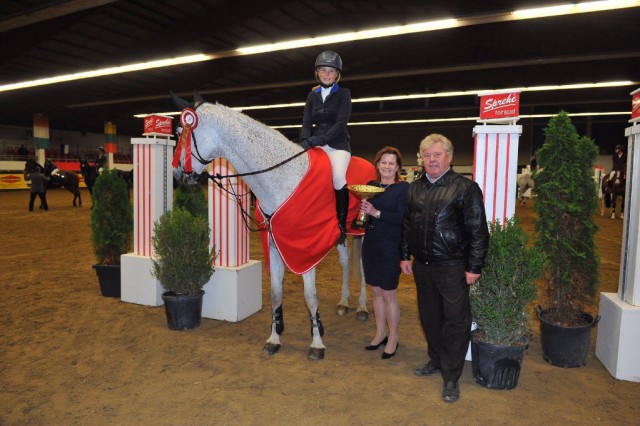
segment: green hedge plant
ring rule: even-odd
[[[193,216],[200,217],[207,219],[208,215],[208,209],[207,198],[201,185],[200,184],[194,185],[188,185],[181,183],[176,188],[174,204],[175,207],[185,209],[190,212]]]
[[[517,344],[530,330],[530,315],[527,309],[537,295],[536,281],[543,275],[546,259],[544,253],[529,245],[529,238],[515,217],[501,222],[490,223],[490,236],[488,252],[482,274],[477,284],[470,289],[470,296],[473,319],[478,326],[474,338],[487,343],[505,346]]]
[[[583,311],[594,302],[598,280],[599,259],[595,245],[595,235],[598,229],[594,219],[597,206],[597,188],[593,178],[594,162],[598,154],[598,149],[593,140],[586,137],[580,137],[566,112],[562,111],[552,118],[546,128],[544,145],[536,152],[540,170],[535,177],[537,199],[534,208],[538,215],[535,225],[536,245],[538,250],[548,254],[549,262],[545,276],[547,306],[543,307],[549,312],[544,318],[559,325],[579,325],[583,323]]]
[[[100,176],[96,179],[92,191],[93,206],[90,216],[91,239],[98,264],[109,265],[119,265],[121,255],[130,251],[132,242],[133,230],[133,211],[126,184],[115,169],[111,170],[105,168]]]
[[[185,209],[177,208],[162,215],[154,224],[152,268],[152,275],[158,279],[165,290],[178,294],[197,295],[208,281],[214,272],[214,262],[216,258],[215,247],[209,249],[209,227],[207,221],[201,217],[195,217]]]

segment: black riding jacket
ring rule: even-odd
[[[621,171],[626,170],[627,160],[627,158],[626,153],[624,153],[620,156],[619,157],[616,153],[612,156],[613,166],[612,170],[615,171]]]
[[[308,96],[305,104],[302,128],[299,140],[310,146],[319,146],[328,145],[333,148],[350,152],[350,138],[346,127],[351,115],[351,95],[350,90],[340,87],[335,83],[332,87],[330,92],[323,103],[320,86],[314,87]]]
[[[455,172],[452,168],[432,184],[425,175],[411,184],[406,197],[406,204],[403,220],[401,247],[402,260],[409,260],[412,255],[416,261],[439,266],[464,265],[467,272],[480,274],[487,254],[489,235],[482,193],[477,183]]]

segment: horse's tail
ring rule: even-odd
[[[351,276],[354,281],[360,282],[362,278],[361,271],[362,247],[363,236],[352,236],[351,252],[350,261],[350,266]]]

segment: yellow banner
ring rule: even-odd
[[[29,189],[29,186],[25,180],[22,173],[0,173],[0,190],[25,189]],[[86,188],[82,175],[78,173],[79,183],[79,188]]]
[[[0,190],[13,189],[25,189],[29,188],[27,184],[24,179],[23,175],[20,173],[0,173]]]

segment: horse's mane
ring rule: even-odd
[[[269,138],[264,142],[273,142],[288,143],[294,147],[299,146],[288,139],[280,132],[253,118],[247,115],[216,102],[215,104],[209,104],[220,109],[230,116],[242,126],[242,130],[246,132],[247,130],[252,135],[256,135]]]

